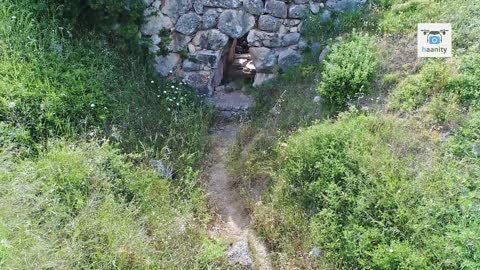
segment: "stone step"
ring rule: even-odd
[[[254,104],[253,100],[242,92],[237,90],[237,91],[227,93],[222,91],[216,91],[213,96],[205,98],[206,103],[214,108],[225,117],[229,118],[234,117],[242,116],[247,114],[249,110]]]

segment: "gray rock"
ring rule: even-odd
[[[301,38],[298,44],[298,49],[302,50],[308,47],[308,45],[306,41],[302,39]]]
[[[281,23],[281,19],[279,19],[270,15],[261,15],[259,18],[258,28],[263,31],[274,32],[278,31],[280,27]]]
[[[313,101],[315,104],[319,104],[321,101],[321,97],[319,96],[315,96],[313,100]]]
[[[289,18],[304,18],[306,15],[306,9],[305,5],[290,5],[289,9],[288,10],[288,14]]]
[[[320,4],[315,2],[310,2],[309,7],[310,5],[310,9],[313,14],[318,14],[320,11]]]
[[[227,44],[229,39],[228,36],[216,29],[212,29],[210,30],[204,31],[200,33],[200,46],[202,49],[213,50],[219,50],[224,48]]]
[[[323,64],[323,63],[325,60],[330,50],[329,47],[325,47],[322,51],[319,56],[319,63],[322,64]]]
[[[203,5],[206,6],[210,7],[229,8],[236,8],[240,7],[241,3],[241,1],[239,0],[203,0]]]
[[[186,49],[188,44],[192,39],[192,37],[178,33],[173,33],[171,36],[171,41],[167,47],[170,51],[175,52],[179,52]]]
[[[288,11],[287,6],[284,2],[275,0],[267,0],[265,8],[266,13],[270,14],[273,16],[281,18],[287,18],[287,15]]]
[[[321,15],[321,22],[324,23],[329,22],[332,18],[332,12],[328,10],[324,10]]]
[[[189,55],[188,60],[192,61],[194,63],[201,64],[202,66],[206,66],[211,68],[214,69],[218,68],[221,60],[221,51],[200,50],[200,51],[193,52],[195,53]]]
[[[309,256],[314,258],[318,258],[322,256],[322,254],[321,250],[317,247],[313,247],[311,251],[309,252]],[[320,97],[318,97],[319,99],[320,101]],[[315,98],[317,98],[316,96]],[[318,103],[317,101],[316,103]]]
[[[203,0],[192,0],[194,1],[193,4],[194,11],[198,14],[202,15],[204,11]]]
[[[182,66],[183,70],[187,72],[194,71],[199,71],[203,70],[203,66],[201,64],[197,63],[195,63],[187,59],[185,61],[184,59]]]
[[[263,84],[276,78],[277,76],[277,74],[271,73],[256,73],[252,87],[257,87],[263,85]]]
[[[268,48],[264,47],[250,47],[249,51],[252,57],[253,63],[255,67],[257,72],[267,72],[272,71],[276,63],[277,59],[276,55],[274,51]]]
[[[198,94],[203,95],[211,95],[213,92],[214,88],[212,84],[212,80],[213,76],[211,72],[205,71],[202,71],[198,72],[185,72],[184,75],[183,81],[189,86],[193,88]]]
[[[141,33],[144,35],[155,35],[159,33],[162,29],[169,29],[173,27],[173,24],[171,20],[167,17],[163,15],[163,14],[152,8],[148,8],[144,13],[145,19],[145,24],[142,25],[141,29]]]
[[[164,4],[162,7],[161,11],[169,17],[173,19],[175,21],[183,14],[187,13],[192,7],[192,0],[165,0]]]
[[[282,46],[286,46],[285,47],[293,45],[298,43],[300,38],[300,34],[298,33],[287,33],[282,39]]]
[[[150,159],[150,164],[153,168],[160,178],[169,180],[173,179],[174,172],[172,168],[168,167],[166,164],[161,161],[152,159],[151,161]]]
[[[228,263],[231,265],[238,265],[246,269],[252,269],[253,265],[253,261],[249,248],[248,242],[246,240],[242,240],[235,243],[228,249],[227,254]]]
[[[273,33],[256,30],[251,30],[248,35],[247,38],[247,42],[250,44],[262,46],[273,48],[282,46],[282,40],[277,33]]]
[[[287,49],[279,53],[278,63],[281,70],[284,71],[291,67],[299,64],[302,60],[302,56],[296,51],[291,49]]]
[[[296,4],[305,4],[309,2],[309,0],[294,0],[293,2]]]
[[[218,19],[219,15],[215,9],[209,9],[203,14],[202,21],[203,21],[202,28],[205,29],[209,29],[215,27],[217,24]]]
[[[359,8],[367,2],[367,0],[328,0],[326,4],[327,8],[342,12],[350,12],[355,10]]]
[[[201,22],[201,17],[195,13],[188,13],[186,14],[181,15],[176,24],[175,29],[176,31],[186,35],[190,35],[195,34],[199,26],[200,20]]]
[[[264,0],[244,0],[244,7],[247,12],[254,15],[260,15],[264,14],[265,10],[265,5],[263,1]]]
[[[255,24],[255,17],[252,15],[242,10],[225,10],[220,16],[218,26],[219,30],[233,38],[239,38],[243,36],[251,29],[252,29]]]
[[[170,75],[175,71],[175,67],[176,67],[180,60],[180,58],[178,54],[174,53],[170,53],[169,55],[165,56],[158,56],[155,58],[155,62],[154,66],[156,70],[160,75],[165,77]]]

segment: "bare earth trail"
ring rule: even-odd
[[[228,151],[235,141],[236,136],[239,129],[239,124],[234,122],[218,124],[211,132],[211,141],[213,145],[212,150],[208,158],[208,163],[204,177],[206,190],[208,195],[210,208],[217,215],[209,231],[210,237],[223,239],[229,242],[236,243],[248,243],[248,248],[243,248],[250,251],[252,264],[252,269],[264,269],[268,270],[272,269],[267,250],[261,241],[257,239],[254,231],[249,229],[250,219],[249,215],[245,208],[239,191],[235,190],[234,179],[229,176],[226,163]]]

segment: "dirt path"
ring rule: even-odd
[[[226,166],[228,150],[235,141],[236,136],[239,129],[239,123],[228,123],[226,124],[220,124],[213,129],[211,135],[211,140],[213,144],[213,148],[210,154],[206,174],[206,190],[208,195],[210,207],[217,216],[209,232],[211,237],[218,238],[222,238],[230,242],[238,242],[248,243],[248,247],[253,261],[253,269],[272,270],[267,250],[261,241],[258,239],[253,231],[249,229],[250,219],[249,215],[245,208],[239,191],[235,189],[232,178],[228,175],[228,171]]]

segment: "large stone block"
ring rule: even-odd
[[[287,18],[288,8],[287,9],[287,4],[282,1],[272,0],[267,0],[265,8],[266,13],[270,14],[273,16],[281,18]]]
[[[277,61],[277,57],[274,51],[271,49],[264,47],[250,47],[249,51],[252,57],[253,63],[257,72],[267,72],[272,71]]]
[[[189,54],[188,60],[192,61],[194,63],[200,64],[203,66],[210,67],[208,68],[214,69],[218,68],[220,64],[221,58],[221,51],[200,50],[190,55]]]
[[[291,18],[304,18],[306,15],[306,6],[304,5],[290,5],[288,11],[288,17]]]
[[[185,72],[184,74],[183,81],[188,85],[197,91],[197,94],[210,96],[213,92],[214,88],[212,83],[213,77],[213,73],[208,71],[202,71],[198,72]]]
[[[210,50],[220,50],[224,48],[227,44],[229,39],[228,36],[216,29],[210,29],[212,30],[208,30],[197,33],[197,35],[200,35],[199,40],[200,47],[203,49]]]
[[[252,15],[242,10],[227,10],[221,13],[219,20],[218,25],[219,30],[233,38],[240,38],[245,35],[248,31],[252,29],[255,24],[255,17]]]
[[[202,28],[205,29],[210,29],[216,26],[218,21],[219,14],[217,13],[216,9],[209,9],[203,14],[202,19]]]
[[[142,26],[141,29],[141,33],[144,35],[155,35],[159,33],[162,29],[171,29],[173,26],[173,24],[169,17],[163,15],[163,14],[152,8],[149,8],[145,10],[144,14],[145,18],[145,22]]]
[[[241,6],[241,1],[239,0],[203,0],[203,5],[206,6],[210,7],[229,8],[237,8]]]
[[[279,30],[281,23],[281,19],[274,17],[270,15],[261,15],[259,18],[258,28],[263,31],[273,32],[277,32]]]
[[[263,0],[244,0],[244,6],[245,10],[251,14],[256,15],[260,15],[264,14],[265,10],[265,5]]]
[[[298,52],[294,50],[290,49],[287,49],[279,53],[278,63],[281,70],[284,71],[293,66],[297,65],[301,62],[302,58],[301,54]]]
[[[333,9],[337,11],[345,12],[349,12],[359,8],[367,2],[367,0],[328,0],[326,4],[327,8]]]
[[[176,31],[186,35],[190,35],[195,34],[199,26],[201,19],[201,17],[195,13],[189,13],[181,15],[177,21],[175,28]]]
[[[175,21],[182,15],[186,13],[191,9],[193,4],[191,0],[165,0],[164,4],[161,9],[162,13],[163,13],[168,16]]]

